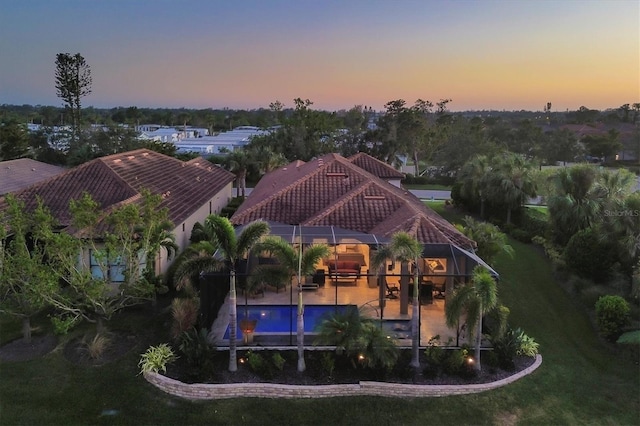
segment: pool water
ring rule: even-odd
[[[251,305],[246,308],[242,305],[238,305],[237,308],[238,323],[237,336],[241,336],[241,331],[239,327],[240,321],[245,318],[257,320],[255,333],[270,333],[277,334],[296,333],[297,309],[297,305]],[[352,309],[357,310],[357,305],[305,305],[304,316],[304,325],[305,333],[310,333],[315,332],[317,328],[323,320],[336,312],[344,312]],[[224,335],[224,339],[229,339],[229,328],[228,325]]]

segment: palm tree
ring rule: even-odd
[[[238,149],[227,154],[225,161],[229,170],[236,175],[237,188],[236,195],[238,197],[245,197],[246,181],[246,177],[250,161],[250,157],[244,149]]]
[[[249,154],[259,166],[261,174],[266,174],[278,168],[287,164],[287,158],[281,153],[275,152],[271,146],[259,145],[254,146],[250,145],[249,148]]]
[[[456,228],[472,240],[476,242],[477,246],[475,251],[478,256],[493,267],[496,257],[501,253],[505,253],[511,256],[513,255],[513,248],[507,242],[507,236],[496,226],[487,222],[477,221],[467,215],[464,220],[466,225],[463,227],[456,224]]]
[[[497,292],[497,286],[495,280],[485,268],[478,266],[474,270],[471,282],[457,289],[445,307],[446,322],[449,327],[453,327],[457,325],[459,319],[463,312],[466,312],[466,319],[467,325],[470,335],[476,332],[475,341],[475,363],[474,367],[476,371],[481,371],[480,351],[482,331],[482,317],[492,310],[498,305]]]
[[[525,160],[522,156],[513,154],[507,154],[502,156],[498,157],[499,161],[492,172],[489,179],[490,197],[499,204],[506,206],[507,210],[507,218],[506,223],[510,225],[512,210],[519,208],[523,205],[528,198],[536,196],[536,183],[534,177],[533,164]]]
[[[302,277],[310,275],[315,271],[315,266],[322,258],[326,258],[329,254],[329,249],[327,245],[321,244],[312,245],[303,250],[301,246],[299,251],[283,239],[279,237],[268,237],[254,246],[254,251],[261,252],[268,252],[274,255],[278,261],[278,265],[263,265],[259,266],[253,270],[250,279],[251,281],[261,280],[271,272],[280,271],[279,275],[290,276],[297,275],[298,298],[297,299],[297,337],[298,359],[298,371],[303,372],[306,368],[304,357],[304,312],[302,284]]]
[[[230,302],[229,345],[230,354],[229,361],[229,372],[237,372],[237,303],[236,280],[236,269],[238,260],[244,257],[255,244],[269,232],[269,227],[267,223],[260,220],[247,224],[237,236],[230,219],[217,215],[211,215],[206,218],[203,228],[204,234],[210,236],[210,241],[204,240],[199,242],[198,248],[203,249],[200,255],[188,260],[176,272],[177,279],[191,275],[194,271],[213,270],[219,269],[223,263],[210,255],[213,248],[224,261],[229,269],[230,277],[229,304]]]
[[[412,311],[412,325],[411,329],[412,343],[412,360],[410,365],[416,369],[420,367],[419,350],[419,291],[418,287],[419,283],[418,259],[422,256],[423,246],[413,237],[405,232],[401,231],[396,233],[392,236],[390,244],[379,249],[374,256],[372,263],[372,268],[378,272],[387,259],[391,259],[403,263],[413,264],[413,288]]]
[[[566,244],[572,235],[579,231],[592,226],[601,208],[601,200],[593,189],[597,176],[597,170],[589,165],[581,165],[562,169],[553,177],[556,191],[549,197],[548,206],[550,221],[554,230],[556,238],[560,244]]]
[[[487,175],[491,170],[490,162],[488,157],[484,155],[477,155],[466,163],[461,169],[457,178],[461,185],[461,194],[465,200],[473,202],[480,200],[480,217],[484,218],[485,203],[486,197],[486,184],[485,180]]]

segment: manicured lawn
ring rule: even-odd
[[[476,395],[427,399],[340,398],[321,400],[273,400],[243,399],[208,402],[190,402],[168,396],[151,386],[137,372],[138,355],[150,344],[146,340],[120,361],[100,367],[82,367],[73,365],[63,357],[61,347],[44,358],[26,362],[0,364],[0,424],[209,424],[213,425],[318,424],[388,425],[419,424],[509,424],[515,423],[548,424],[637,424],[640,417],[640,370],[638,366],[619,359],[598,341],[585,313],[554,283],[548,264],[535,248],[511,240],[516,253],[514,258],[501,257],[496,269],[501,273],[500,298],[511,310],[510,323],[521,328],[541,344],[543,363],[539,370],[520,381],[498,390]],[[149,330],[148,340],[156,339],[157,332],[167,328],[166,314],[153,316],[141,310],[118,320],[113,327],[134,326]],[[16,334],[20,327],[1,325],[0,334]],[[440,207],[449,219],[457,215]]]

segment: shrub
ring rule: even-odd
[[[579,294],[582,294],[582,292],[589,289],[595,285],[595,283],[589,279],[580,277],[572,274],[569,278],[567,282],[568,291],[569,290],[573,291]],[[592,306],[595,301],[588,306]]]
[[[270,364],[267,362],[262,354],[251,351],[248,351],[246,355],[247,362],[251,370],[258,375],[264,378],[271,378],[273,375],[273,370]]]
[[[370,319],[361,317],[360,312],[356,310],[350,310],[346,312],[334,313],[322,322],[318,330],[318,334],[314,344],[336,346],[336,354],[345,356],[350,359],[354,367],[360,365],[366,368],[390,370],[398,360],[398,350],[393,341],[389,339],[376,323]]]
[[[324,352],[321,357],[320,362],[322,369],[326,372],[329,377],[332,377],[335,369],[335,357],[333,353],[329,352]]]
[[[530,243],[533,237],[533,235],[526,231],[522,229],[515,227],[511,227],[511,229],[505,231],[511,236],[511,237],[521,242],[526,243]]]
[[[592,286],[584,288],[580,293],[580,299],[584,305],[589,307],[594,306],[601,297],[610,294],[610,290],[606,286],[593,284]]]
[[[172,300],[171,306],[171,310],[173,321],[171,329],[171,334],[172,338],[177,339],[185,332],[193,328],[196,324],[199,312],[199,302],[197,298],[176,298]]]
[[[467,369],[467,364],[469,356],[469,351],[465,348],[460,348],[462,349],[450,350],[444,361],[443,366],[445,373],[452,375],[463,375]]]
[[[538,354],[539,348],[539,344],[531,337],[527,335],[522,331],[518,328],[518,342],[519,348],[516,354],[530,357],[534,357]]]
[[[387,338],[386,333],[372,321],[363,321],[361,345],[358,355],[358,361],[366,368],[374,370],[379,370],[390,371],[395,365],[398,359],[399,353],[398,349],[392,339]]]
[[[557,272],[562,270],[566,267],[566,263],[559,249],[550,241],[541,236],[537,236],[532,238],[532,242],[541,245],[543,248],[547,257],[548,257],[551,262],[553,269]]]
[[[212,373],[213,361],[217,353],[214,348],[209,342],[207,336],[207,330],[203,328],[198,331],[195,327],[190,330],[186,331],[181,335],[178,349],[183,356],[187,364],[192,370],[194,375],[198,375]]]
[[[579,276],[592,279],[597,282],[602,282],[606,280],[615,261],[615,250],[610,244],[601,240],[591,227],[575,233],[570,239],[564,251],[564,256],[567,266],[575,272]]]
[[[423,371],[423,375],[427,377],[433,378],[437,376],[441,369],[446,356],[445,350],[439,345],[440,336],[436,335],[429,339],[426,346],[425,351],[425,356],[427,365]]]
[[[101,358],[105,351],[109,347],[111,340],[106,334],[102,333],[97,333],[89,342],[85,339],[84,343],[87,352],[90,358],[95,360]]]
[[[174,362],[177,358],[171,347],[168,344],[164,343],[157,346],[152,346],[142,355],[138,365],[140,368],[140,374],[150,372],[158,373],[159,371],[166,372],[166,366],[170,363]]]
[[[60,316],[50,316],[51,321],[53,326],[53,331],[55,335],[65,335],[80,321],[79,317],[68,315],[64,315]]]
[[[506,370],[513,370],[515,367],[514,360],[517,355],[520,348],[517,334],[514,329],[509,329],[499,338],[492,339],[491,344],[492,342],[494,356],[498,366]]]
[[[426,346],[425,351],[425,355],[427,363],[434,366],[441,366],[446,355],[443,348],[439,344],[440,335],[436,335],[429,339]]]
[[[609,340],[614,341],[622,334],[623,329],[629,322],[629,315],[630,309],[628,303],[622,297],[607,295],[599,298],[595,305],[596,311],[596,319],[601,334]]]
[[[543,213],[536,209],[526,208],[521,220],[520,227],[529,237],[531,239],[536,236],[544,237],[548,231],[548,217]]]
[[[282,371],[284,367],[285,361],[285,360],[279,352],[275,352],[272,356],[272,360],[271,358],[272,363],[277,370]]]

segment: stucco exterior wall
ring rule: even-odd
[[[189,240],[194,223],[202,222],[211,214],[217,214],[228,204],[232,197],[232,181],[213,197],[210,199],[183,222],[176,225],[173,231],[176,243],[179,247],[178,253],[182,252],[189,244]],[[162,251],[156,264],[156,273],[165,273],[170,265],[173,258],[169,261],[165,250]]]

